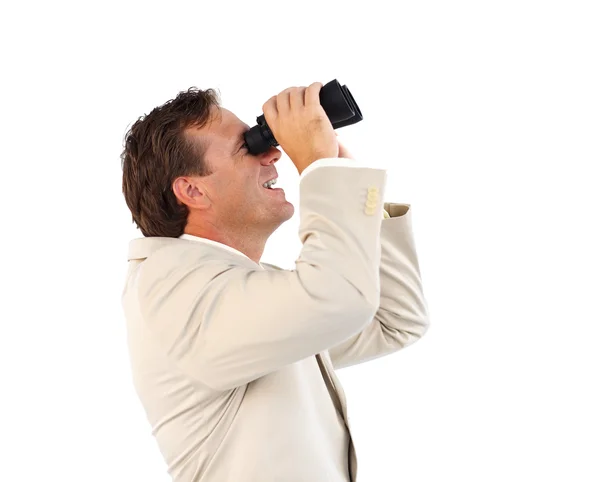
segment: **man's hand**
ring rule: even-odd
[[[279,144],[297,168],[300,175],[311,163],[324,158],[336,158],[339,154],[334,129],[323,108],[320,103],[319,96],[320,91],[323,86],[320,82],[314,82],[308,87],[291,87],[270,98],[263,106],[263,111],[268,125]]]

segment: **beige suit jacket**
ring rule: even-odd
[[[353,482],[357,480],[357,459],[347,415],[345,394],[334,371],[399,351],[421,337],[428,329],[428,318],[412,231],[410,205],[382,203],[387,173],[382,169],[338,166],[334,163],[310,170],[300,181],[299,234],[303,246],[292,271],[264,263],[256,263],[232,249],[182,238],[143,238],[130,241],[129,267],[122,300],[126,321],[133,382],[173,481],[179,482]],[[381,213],[384,206],[391,217],[383,220]]]

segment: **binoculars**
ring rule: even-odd
[[[346,85],[341,86],[336,78],[322,87],[319,93],[319,97],[320,103],[332,124],[333,128],[336,129],[357,123],[363,119],[362,113]],[[263,114],[257,118],[257,124],[244,134],[244,137],[249,153],[256,155],[267,151],[271,145],[275,147],[279,145],[266,121]]]

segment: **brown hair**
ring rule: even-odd
[[[133,221],[145,236],[179,237],[184,231],[189,211],[186,205],[180,203],[173,192],[172,184],[178,176],[206,176],[212,173],[211,168],[205,157],[205,148],[199,143],[193,143],[185,136],[185,130],[191,126],[203,127],[210,119],[211,106],[220,106],[219,93],[213,89],[201,90],[195,87],[191,87],[159,107],[154,108],[148,115],[140,117],[126,133],[121,160],[123,173],[122,190]]]

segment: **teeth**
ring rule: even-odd
[[[263,187],[268,188],[272,187],[275,183],[276,183],[277,179],[273,179],[269,181],[268,181],[263,184]]]

